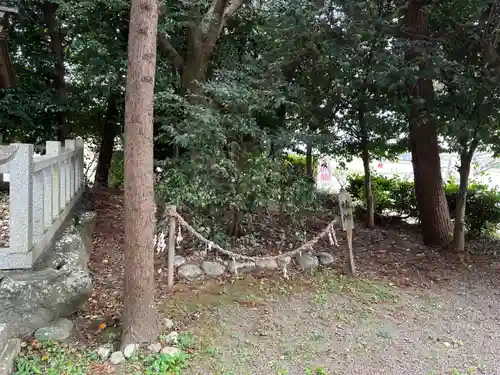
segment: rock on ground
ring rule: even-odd
[[[219,263],[210,261],[204,261],[202,264],[202,268],[206,275],[210,277],[217,277],[222,275],[225,271],[225,266]]]
[[[34,337],[39,341],[62,341],[68,339],[71,335],[74,327],[73,322],[67,319],[63,318],[58,320],[52,324],[48,326],[40,328],[35,331]]]
[[[15,338],[4,341],[0,353],[0,375],[8,375],[12,374],[12,371],[14,366],[14,362],[16,358],[19,354],[21,349],[21,340],[17,338]]]
[[[178,332],[174,331],[173,331],[166,336],[165,341],[166,343],[173,344],[177,344],[178,342],[179,337]]]
[[[111,351],[108,347],[104,346],[100,346],[97,351],[97,353],[102,360],[107,360],[109,357],[111,353]]]
[[[186,259],[184,257],[177,255],[174,258],[174,267],[177,268],[181,266],[186,263]]]
[[[113,352],[110,357],[110,362],[115,365],[117,365],[125,361],[126,359],[124,355],[121,351],[115,351],[117,352]]]
[[[153,343],[148,346],[147,349],[150,353],[157,353],[161,351],[162,347],[163,346],[159,343]]]
[[[303,270],[308,270],[316,268],[319,264],[319,260],[318,259],[315,255],[308,253],[304,253],[299,257],[298,261],[299,267]]]
[[[204,275],[203,270],[202,272],[201,268],[194,264],[185,264],[181,266],[180,266],[177,271],[180,278],[188,279],[191,280],[199,278]]]
[[[323,252],[321,252],[317,254],[320,264],[325,266],[333,264],[335,261],[335,259],[333,255],[329,253]]]
[[[127,344],[123,350],[123,354],[125,358],[131,358],[139,347],[139,345],[133,344]]]
[[[258,259],[256,262],[256,266],[262,269],[274,270],[278,268],[278,265],[275,259]]]
[[[285,266],[290,264],[292,259],[290,256],[284,256],[282,257],[277,259],[277,262],[279,266]]]
[[[243,272],[252,270],[257,265],[253,262],[243,262],[231,261],[228,266],[228,270],[231,274],[235,274],[239,272]]]
[[[164,347],[161,351],[161,354],[164,354],[170,356],[176,356],[180,354],[180,349],[173,347],[167,346],[168,347]]]
[[[169,330],[173,328],[174,326],[174,321],[172,319],[166,318],[164,320],[164,325],[167,330]]]
[[[86,231],[93,226],[88,223],[94,220],[94,215],[90,214],[81,217],[79,226],[70,225],[63,233],[60,240],[56,242],[53,248],[45,252],[37,261],[32,270],[12,271],[0,271],[0,321],[6,324],[9,329],[10,336],[22,336],[31,334],[37,329],[48,325],[56,319],[69,316],[84,305],[92,293],[92,280],[87,265],[88,259],[91,249],[88,239],[91,234]]]

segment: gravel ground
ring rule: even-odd
[[[500,292],[483,280],[473,281],[465,278],[424,291],[368,281],[352,281],[332,273],[318,273],[307,288],[276,286],[262,294],[261,286],[230,286],[212,293],[212,300],[201,296],[185,304],[182,314],[196,318],[185,326],[195,339],[200,340],[201,353],[194,358],[186,375],[219,374],[223,375],[272,374],[304,375],[313,370],[310,374],[375,375],[423,375],[500,374],[500,335],[499,326]],[[168,302],[173,310],[180,307],[180,301],[175,299]]]

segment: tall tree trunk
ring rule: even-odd
[[[60,105],[67,106],[68,98],[68,94],[65,79],[64,54],[63,49],[63,37],[57,24],[56,13],[58,6],[56,3],[46,2],[43,5],[43,14],[44,22],[46,25],[50,39],[50,45],[54,60],[54,67],[55,71],[54,80],[54,87],[57,92],[59,97]],[[56,128],[57,139],[62,142],[69,137],[70,131],[69,124],[66,120],[66,111],[59,110],[57,114],[57,130]]]
[[[122,347],[132,343],[140,344],[154,341],[158,334],[156,309],[154,304],[155,294],[155,282],[153,241],[155,220],[153,144],[153,121],[157,24],[158,16],[156,0],[132,0],[130,18],[130,24],[128,48],[128,65],[125,106],[125,202],[124,206],[125,246],[125,279]]]
[[[372,182],[370,166],[369,140],[368,138],[369,136],[365,120],[364,108],[361,104],[358,110],[358,120],[361,132],[361,146],[362,156],[364,171],[364,181],[366,206],[367,210],[366,225],[369,228],[375,228],[375,217],[374,219],[375,212],[374,201],[372,189]]]
[[[118,132],[118,105],[119,95],[114,92],[109,95],[105,118],[103,124],[102,135],[96,171],[94,185],[96,187],[108,187],[109,171],[114,149],[114,142]]]
[[[453,249],[458,252],[463,252],[465,249],[465,224],[466,204],[468,183],[472,158],[472,153],[466,152],[463,152],[460,157],[461,163],[459,169],[460,180],[459,189],[457,196],[453,240]]]
[[[421,110],[419,104],[420,100],[429,101],[434,98],[433,82],[429,79],[419,78],[417,82],[412,88],[411,92],[410,131],[410,148],[412,155],[417,204],[419,211],[424,243],[428,245],[448,246],[452,240],[451,220],[443,187],[436,122],[431,115]],[[423,2],[419,0],[411,0],[406,11],[405,21],[406,29],[412,40],[419,41],[429,36],[428,23],[428,17]],[[421,58],[421,53],[414,50],[407,55],[409,59]],[[424,62],[419,68],[425,69],[428,63]]]

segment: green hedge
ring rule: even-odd
[[[285,166],[294,170],[298,174],[305,175],[307,170],[306,165],[306,155],[286,154],[285,157]],[[317,158],[313,157],[313,168],[314,174],[317,174],[318,166],[318,162]]]
[[[375,212],[381,215],[388,211],[392,211],[403,217],[419,217],[413,182],[396,177],[391,178],[375,174],[372,178],[372,189],[375,201]],[[482,184],[472,183],[468,189],[466,212],[466,223],[469,233],[476,236],[489,233],[498,229],[500,222],[500,192]],[[347,189],[353,198],[359,202],[364,202],[364,176],[359,174],[349,175]],[[451,216],[455,216],[458,185],[454,180],[450,180],[444,187],[447,201]]]

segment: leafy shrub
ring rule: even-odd
[[[500,192],[483,184],[471,183],[468,189],[466,208],[466,226],[470,235],[477,236],[497,230],[500,225]],[[399,215],[405,217],[419,217],[417,206],[414,185],[413,181],[404,180],[397,177],[387,177],[375,174],[372,179],[372,189],[375,201],[375,212],[382,215],[388,211],[395,212]],[[364,176],[359,174],[353,174],[348,177],[348,184],[347,188],[354,200],[364,204],[365,199],[364,188]],[[450,214],[454,219],[455,215],[457,195],[459,188],[458,184],[452,179],[445,184],[444,188]]]
[[[283,160],[271,160],[264,154],[242,154],[239,163],[224,156],[213,158],[211,165],[207,168],[205,160],[186,159],[178,159],[177,162],[169,161],[164,165],[167,172],[157,186],[157,194],[169,204],[178,204],[191,214],[194,226],[206,228],[214,240],[224,242],[226,238],[223,227],[230,222],[235,225],[229,229],[229,235],[238,235],[244,221],[251,218],[251,213],[266,213],[279,211],[282,215],[293,216],[305,209],[313,209],[317,203],[314,185],[303,176],[297,175],[293,169],[283,168]]]
[[[305,155],[287,154],[285,156],[285,167],[286,167],[295,172],[294,174],[303,176],[306,175],[307,167],[306,168],[307,161]],[[313,162],[313,172],[316,176],[318,169],[318,159],[313,157],[312,164]]]
[[[110,165],[109,175],[108,180],[108,186],[115,188],[119,188],[123,187],[124,179],[124,151],[114,151]]]
[[[471,235],[477,236],[497,230],[500,224],[500,194],[497,190],[491,189],[486,185],[477,183],[473,183],[468,186],[466,209],[466,222],[467,228]],[[459,186],[452,178],[445,186],[445,193],[451,216],[455,217],[457,198],[457,194],[459,190]]]
[[[387,178],[380,175],[374,174],[372,177],[372,191],[375,203],[375,211],[378,213],[382,213],[388,210],[394,211],[396,206],[395,200],[398,194],[395,194],[399,187],[400,180]],[[364,175],[358,174],[353,174],[348,176],[347,181],[348,182],[347,189],[353,198],[359,202],[365,202]]]

